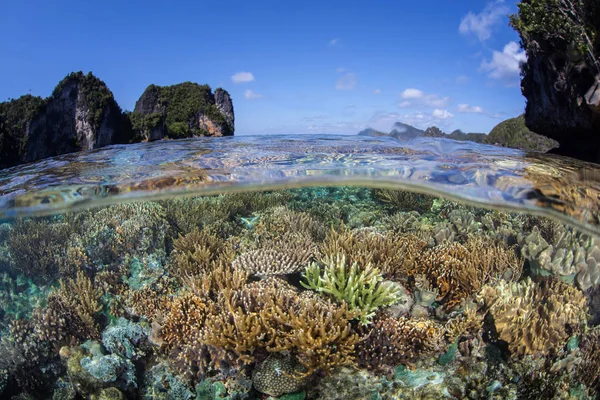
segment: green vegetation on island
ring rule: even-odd
[[[527,101],[525,113],[525,121],[528,128],[538,133],[556,140],[560,143],[560,147],[552,152],[587,160],[600,161],[600,68],[600,2],[596,0],[524,0],[518,3],[519,12],[510,17],[510,24],[520,35],[521,45],[526,52],[527,60],[522,66],[522,77],[521,86],[522,92]]]
[[[56,155],[97,148],[116,143],[127,143],[168,138],[183,138],[197,136],[222,136],[233,135],[234,129],[233,107],[229,94],[220,88],[213,93],[210,86],[187,82],[177,85],[161,87],[150,85],[136,104],[134,112],[123,112],[105,83],[90,72],[86,74],[80,71],[71,73],[61,80],[47,99],[28,95],[0,103],[0,169]]]

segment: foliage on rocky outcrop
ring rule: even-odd
[[[558,143],[554,140],[535,133],[528,129],[525,123],[524,114],[520,116],[503,121],[493,128],[488,135],[487,139],[487,143],[494,144],[498,144],[506,147],[543,152],[546,152],[554,148],[558,147]]]
[[[561,145],[555,152],[561,154],[596,161],[600,160],[600,109],[600,6],[597,0],[524,0],[518,4],[519,12],[511,17],[511,24],[520,34],[522,48],[526,49],[527,61],[522,67],[522,91],[527,100],[525,116],[527,127],[536,132],[557,140]]]
[[[137,138],[143,140],[155,140],[163,138],[183,138],[195,136],[224,136],[233,135],[234,127],[233,107],[228,93],[220,88],[213,94],[210,86],[187,82],[165,87],[151,85],[146,89],[136,104],[134,112],[130,114]]]
[[[137,103],[135,111],[123,113],[106,84],[90,72],[86,74],[80,71],[69,74],[60,81],[48,98],[27,95],[0,104],[0,169],[15,165],[61,154],[93,149],[116,143],[128,143],[134,141],[197,136],[219,136],[234,135],[234,117],[232,101],[228,93],[220,88],[213,93],[209,86],[188,82],[172,86],[162,87],[150,85]]]

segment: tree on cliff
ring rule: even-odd
[[[518,4],[519,12],[510,17],[511,26],[520,33],[521,43],[527,54],[527,61],[522,67],[522,91],[527,100],[525,116],[527,127],[533,131],[555,139],[559,142],[561,146],[554,152],[589,160],[600,161],[600,59],[600,0],[523,0]]]

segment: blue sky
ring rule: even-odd
[[[507,14],[517,11],[515,1],[425,0],[410,2],[391,0],[353,1],[204,1],[42,1],[4,1],[0,6],[0,102],[27,93],[47,97],[58,81],[71,71],[91,71],[107,83],[122,108],[130,110],[148,84],[166,85],[189,81],[225,87],[232,95],[236,116],[236,134],[289,133],[355,133],[368,126],[387,131],[395,121],[402,121],[421,128],[435,125],[447,132],[456,129],[473,132],[487,132],[500,121],[523,113],[525,101],[520,92],[518,64],[525,57],[518,45],[518,36],[508,25]]]

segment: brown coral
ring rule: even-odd
[[[312,260],[317,249],[312,239],[305,234],[288,232],[278,239],[267,241],[258,249],[245,252],[238,256],[233,263],[234,267],[247,271],[251,274],[260,276],[281,275],[289,274],[297,272],[304,268]]]
[[[270,279],[253,283],[237,291],[225,290],[206,318],[202,340],[211,347],[231,353],[242,362],[248,363],[254,361],[254,353],[259,347],[271,352],[291,351],[305,368],[307,376],[318,370],[328,371],[337,366],[352,363],[354,347],[359,338],[352,330],[350,322],[353,317],[345,305],[339,306],[311,295],[299,295],[296,289],[282,281]]]
[[[492,317],[500,339],[507,342],[511,353],[519,355],[545,355],[554,353],[558,348],[562,347],[570,336],[577,333],[585,325],[587,309],[586,299],[580,290],[563,282],[552,279],[544,279],[538,284],[528,278],[520,283],[510,283],[501,281],[492,286],[485,286],[478,297],[487,306]]]
[[[387,189],[373,189],[373,193],[374,197],[391,208],[396,211],[417,211],[421,213],[430,211],[433,204],[434,197],[428,195],[406,191]]]
[[[410,319],[403,317],[395,318],[381,312],[369,327],[365,328],[360,342],[357,346],[357,356],[359,365],[372,369],[380,370],[387,368],[392,368],[400,364],[414,363],[420,356],[437,353],[443,349],[443,343],[444,331],[443,327],[430,320],[424,319]]]
[[[321,241],[325,236],[326,230],[324,224],[307,212],[300,212],[291,210],[284,206],[278,206],[266,211],[260,216],[260,220],[256,225],[254,229],[256,235],[263,239],[270,240],[282,236],[288,232],[293,232],[307,235],[317,242]]]
[[[472,238],[464,245],[457,243],[448,243],[437,246],[420,255],[416,271],[425,274],[427,278],[439,292],[438,300],[442,302],[446,309],[452,309],[459,305],[467,298],[476,294],[486,283],[495,282],[503,278],[514,281],[520,277],[523,263],[516,255],[513,249],[509,248],[501,242],[495,243],[486,243],[480,238]]]
[[[404,236],[392,233],[382,234],[366,231],[352,231],[342,226],[341,233],[331,229],[321,247],[321,251],[324,257],[335,257],[343,254],[349,264],[357,263],[364,266],[370,263],[378,268],[386,278],[401,281],[413,272],[416,266],[416,259],[420,252],[426,247],[427,243],[413,236]]]
[[[204,230],[195,229],[184,236],[180,236],[174,243],[174,249],[172,253],[169,268],[172,274],[180,278],[187,276],[200,275],[209,271],[219,265],[220,262],[231,262],[235,254],[230,244],[223,239]]]
[[[61,286],[59,290],[49,295],[46,309],[37,309],[34,316],[39,337],[50,342],[57,347],[66,344],[74,344],[79,340],[94,339],[99,336],[98,326],[96,320],[97,314],[101,309],[100,299],[101,291],[93,286],[91,281],[81,270],[74,279],[61,280]]]

